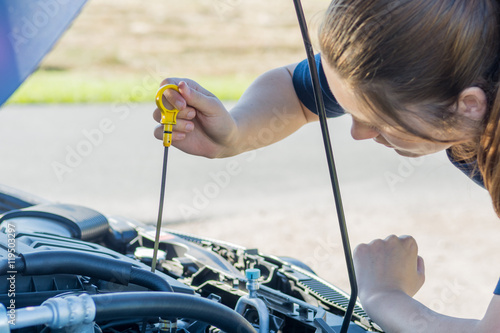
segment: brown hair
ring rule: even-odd
[[[495,210],[500,216],[500,93],[498,89],[498,71],[500,39],[498,0],[332,0],[319,31],[319,38],[323,57],[355,90],[357,94],[374,112],[376,117],[401,130],[430,141],[451,142],[440,140],[440,133],[448,133],[467,127],[477,133],[477,138],[455,145],[451,148],[456,160],[476,161],[492,199]],[[487,114],[482,122],[475,122],[459,116],[455,111],[460,93],[465,89],[476,85],[485,91],[489,104]],[[433,134],[422,132],[416,125],[419,121],[431,126]]]

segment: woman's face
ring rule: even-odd
[[[375,123],[369,120],[367,115],[374,114],[359,99],[347,82],[338,75],[335,70],[330,67],[325,60],[322,60],[323,66],[331,91],[339,103],[346,112],[352,116],[352,122],[351,135],[356,140],[361,140],[372,139],[376,142],[394,150],[400,155],[408,157],[417,157],[437,152],[448,148],[453,144],[426,140],[408,133],[404,133],[399,130],[390,127],[385,123]],[[442,134],[432,133],[432,128],[427,124],[420,123],[418,129],[423,132],[443,140],[450,140],[453,138],[447,138]]]

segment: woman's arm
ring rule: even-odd
[[[308,122],[316,120],[317,116],[307,109],[299,100],[295,92],[292,80],[295,64],[269,71],[258,78],[246,91],[229,113],[219,100],[212,94],[192,80],[175,78],[166,79],[162,84],[173,83],[179,86],[180,94],[170,89],[165,92],[166,100],[172,105],[176,105],[179,110],[177,125],[174,126],[173,141],[174,146],[188,153],[212,158],[232,156],[250,150],[262,147],[278,141],[286,137]],[[157,128],[154,136],[161,138],[163,129]],[[161,113],[156,109],[153,117],[158,121]]]
[[[390,236],[384,240],[376,240],[368,244],[362,244],[354,250],[354,259],[358,281],[360,301],[370,317],[388,333],[419,333],[446,333],[450,332],[459,333],[463,332],[474,333],[500,332],[500,296],[494,296],[491,302],[486,314],[482,320],[462,319],[438,314],[411,297],[420,289],[424,281],[424,269],[423,260],[418,255],[418,249],[415,240],[411,237],[406,236],[400,237]]]
[[[442,315],[431,310],[402,291],[395,291],[390,291],[380,292],[376,295],[372,295],[369,299],[362,303],[369,316],[388,333],[399,332],[417,333],[419,332],[426,333],[441,332],[439,333],[451,332],[458,333],[465,332],[469,333],[476,332],[478,321],[476,320],[455,318]]]

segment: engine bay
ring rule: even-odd
[[[0,195],[4,212],[0,219],[0,237],[3,278],[0,285],[0,299],[3,306],[0,312],[0,332],[274,332],[338,332],[349,300],[349,295],[315,274],[309,267],[295,259],[277,257],[222,241],[206,239],[172,230],[163,230],[160,236],[159,254],[155,273],[151,272],[155,227],[119,216],[106,216],[89,208],[76,205],[34,202],[21,194],[4,192]],[[348,332],[382,332],[358,304],[355,309]]]

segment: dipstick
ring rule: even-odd
[[[151,271],[154,272],[157,264],[157,257],[159,246],[163,209],[166,181],[168,158],[168,151],[172,141],[172,135],[173,127],[176,123],[176,117],[179,111],[176,109],[167,109],[163,104],[163,93],[168,89],[172,89],[179,92],[177,85],[171,84],[161,86],[156,95],[156,104],[161,112],[161,122],[164,126],[163,141],[164,149],[164,153],[160,191],[160,198],[154,245],[153,255],[151,267]]]

